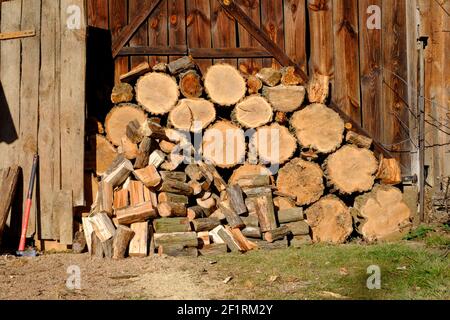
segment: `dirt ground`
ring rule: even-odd
[[[87,254],[78,255],[72,254],[51,254],[32,258],[16,258],[12,256],[0,256],[0,300],[19,299],[84,300],[135,299],[187,299],[192,300],[219,299],[217,287],[223,285],[222,280],[214,275],[214,265],[204,259],[163,257],[131,258],[122,261],[104,260],[92,258]],[[70,275],[67,270],[71,266],[79,266],[81,273],[81,290],[69,290],[65,284]]]

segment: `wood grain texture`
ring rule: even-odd
[[[357,123],[361,123],[360,85],[359,84],[359,59],[358,18],[358,0],[346,0],[344,1],[333,1],[333,20],[334,42],[335,79],[332,94],[333,101],[348,115]]]
[[[58,237],[61,244],[68,245],[72,245],[73,241],[73,232],[74,228],[73,225],[73,214],[72,195],[72,191],[55,191],[53,195],[54,195],[53,206],[53,211],[57,218],[57,222],[59,230],[59,234]]]
[[[408,94],[407,86],[401,79],[407,79],[406,22],[406,0],[393,0],[388,3],[383,1],[382,13],[383,49],[383,95],[382,112],[380,120],[384,124],[382,143],[389,145],[393,145],[391,151],[400,163],[408,167],[410,166],[410,158],[409,151],[411,146],[408,139],[409,133],[408,123],[409,121],[409,112],[407,108]],[[402,172],[408,176],[409,172]],[[403,141],[407,142],[399,143]]]
[[[102,0],[87,0],[87,13],[88,25],[94,27],[104,29],[109,29],[108,13],[109,15],[108,8],[108,1]]]
[[[155,10],[150,17],[148,21],[148,35],[149,37],[148,42],[150,46],[168,46],[168,0],[163,0]],[[168,62],[168,56],[157,56],[155,57],[150,57],[149,60],[151,66],[152,66],[160,62]]]
[[[260,0],[237,0],[236,2],[239,6],[255,23],[259,28],[261,24],[260,11]],[[262,49],[262,48],[258,41],[250,35],[250,34],[243,26],[238,23],[239,46],[242,47],[257,48]],[[262,66],[262,59],[239,59],[238,62],[239,69],[249,74],[256,74]]]
[[[186,14],[185,5],[185,0],[168,0],[168,26],[169,46],[186,45],[186,20],[185,18]],[[175,56],[173,57],[169,57],[169,61],[174,61],[182,56]]]
[[[39,89],[39,105],[41,106],[39,114],[38,151],[40,156],[39,169],[39,182],[40,200],[39,207],[40,217],[39,221],[40,239],[45,240],[59,239],[58,226],[56,225],[57,217],[57,213],[53,214],[53,195],[54,191],[60,190],[60,169],[59,110],[59,87],[60,81],[58,71],[60,62],[59,58],[60,54],[58,48],[60,44],[59,15],[59,0],[42,0],[42,15],[46,17],[41,24],[41,61]]]
[[[41,4],[39,0],[24,0],[22,9],[21,26],[22,30],[35,28],[38,37],[26,38],[21,40],[22,59],[20,93],[20,141],[19,164],[22,168],[24,180],[28,184],[31,174],[33,159],[38,150],[38,138],[37,140],[38,128],[39,94],[40,43],[40,29],[41,15],[40,17]],[[36,233],[36,228],[37,208],[36,201],[33,201],[27,233],[28,238],[32,236]],[[23,197],[25,202],[26,198],[27,188],[23,188]],[[33,192],[33,198],[36,199],[36,183]]]
[[[122,0],[109,0],[109,27],[111,31],[112,37],[112,42],[116,39],[122,28],[127,25],[128,19],[128,9],[127,2]],[[120,75],[127,73],[129,70],[128,66],[129,62],[129,57],[117,57],[115,60],[115,71],[114,75],[116,84],[120,82]]]
[[[131,46],[138,46],[143,45],[145,46],[149,44],[148,24],[148,20],[142,24],[132,38],[130,39],[129,44]],[[143,8],[148,6],[154,0],[128,0],[129,11],[128,14],[129,14],[128,21],[131,22],[135,16],[142,11]],[[130,57],[130,67],[133,68],[141,63],[149,60],[148,57],[142,56]],[[153,11],[154,15],[157,8]]]
[[[212,44],[213,48],[233,48],[237,46],[236,39],[236,23],[234,19],[229,15],[217,0],[210,0],[211,14],[211,24]],[[215,59],[213,63],[222,62],[227,63],[237,67],[237,59]]]
[[[305,73],[307,72],[306,40],[306,0],[284,0],[284,14],[285,46],[287,55],[297,64],[298,64]]]
[[[285,49],[284,27],[283,14],[283,2],[279,0],[261,0],[261,25],[263,29],[276,44],[283,50]],[[263,67],[273,67],[279,70],[280,64],[274,59],[263,59]]]
[[[212,46],[211,30],[210,11],[211,13],[209,0],[191,0],[186,2],[187,18],[186,16],[188,46],[194,48],[211,48]],[[196,62],[204,75],[208,67],[212,65],[212,60],[208,59]]]
[[[374,140],[381,141],[381,134],[383,130],[383,121],[374,121],[374,119],[379,119],[381,114],[382,94],[382,34],[381,30],[367,28],[367,10],[370,5],[376,5],[381,8],[382,0],[359,0],[360,38],[359,37],[360,46],[360,75],[361,97],[361,103],[364,109],[362,113],[362,126],[365,128]]]
[[[83,161],[84,157],[85,100],[85,85],[86,71],[84,67],[76,68],[72,66],[86,66],[86,21],[81,18],[81,25],[79,30],[75,29],[69,30],[66,24],[61,24],[61,98],[60,113],[61,135],[61,174],[62,180],[61,184],[62,190],[73,190],[73,206],[81,206],[85,205],[84,192],[84,181],[83,177],[84,167]],[[82,0],[61,0],[61,20],[66,22],[67,8],[70,5],[77,5],[82,9],[81,17],[84,17],[84,6]]]

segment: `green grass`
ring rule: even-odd
[[[361,299],[450,299],[450,258],[445,255],[445,251],[434,248],[428,248],[424,245],[402,242],[395,244],[361,245],[353,244],[339,246],[321,245],[304,246],[300,249],[291,248],[273,251],[254,251],[238,257],[234,254],[217,257],[216,276],[224,279],[229,275],[234,279],[227,285],[227,298],[246,299],[327,299],[338,298]],[[369,290],[366,285],[368,276],[367,268],[373,264],[381,268],[381,290]],[[275,282],[273,276],[278,276]]]

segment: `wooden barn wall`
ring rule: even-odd
[[[28,236],[37,235],[39,239],[61,239],[62,243],[71,244],[72,212],[61,212],[53,199],[61,199],[61,194],[67,195],[64,201],[75,206],[84,205],[83,178],[84,123],[85,113],[85,50],[86,26],[83,0],[15,0],[13,1],[1,1],[0,32],[7,32],[34,29],[37,36],[26,38],[0,41],[0,168],[18,164],[23,170],[19,183],[19,198],[12,211],[11,220],[20,220],[28,186],[34,153],[40,153],[39,168],[34,191],[33,203],[28,230]],[[74,14],[78,16],[73,6],[80,8],[80,29],[69,29],[66,22]],[[68,218],[59,219],[61,214]]]

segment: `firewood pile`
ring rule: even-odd
[[[411,224],[411,210],[404,201],[401,190],[393,186],[401,182],[400,168],[394,159],[378,159],[371,150],[372,140],[353,131],[335,111],[325,105],[328,94],[328,81],[327,77],[314,79],[306,86],[299,85],[301,81],[291,66],[278,71],[266,67],[254,75],[243,75],[233,66],[226,64],[212,65],[203,76],[190,56],[167,64],[162,63],[151,68],[144,63],[121,77],[122,83],[114,88],[111,98],[115,105],[110,111],[103,126],[99,124],[97,134],[89,137],[91,149],[87,155],[86,166],[98,176],[98,191],[89,215],[83,218],[84,237],[91,255],[119,259],[128,256],[145,256],[156,253],[176,256],[185,255],[192,256],[225,253],[229,251],[244,252],[255,249],[294,246],[315,242],[343,243],[357,234],[368,242],[388,239],[408,229]]]

